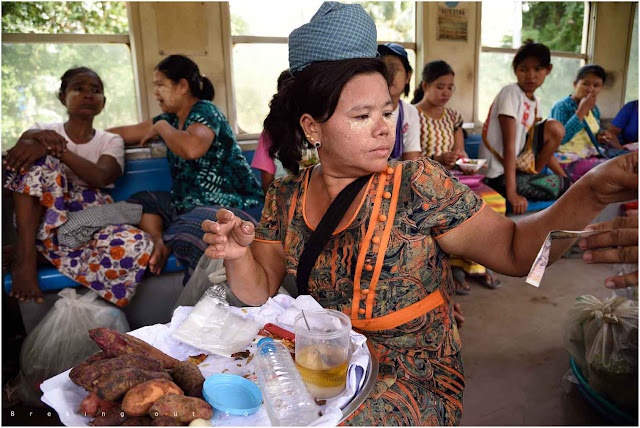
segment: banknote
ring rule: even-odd
[[[540,250],[537,255],[535,260],[527,277],[526,282],[536,287],[539,287],[546,268],[549,262],[549,257],[552,241],[559,239],[570,239],[583,238],[608,231],[608,230],[573,231],[562,230],[556,230],[549,232]]]

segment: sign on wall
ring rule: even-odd
[[[438,3],[436,34],[436,40],[446,40],[467,41],[468,37],[468,18],[466,8],[459,5],[459,2],[442,2],[444,3]]]

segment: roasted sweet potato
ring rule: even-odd
[[[155,426],[178,426],[185,425],[171,417],[165,416],[161,416],[156,419],[153,420],[152,425]]]
[[[117,370],[125,368],[135,368],[152,372],[163,372],[164,370],[162,365],[159,361],[147,356],[140,354],[128,354],[120,357],[103,360],[90,363],[86,366],[80,368],[74,373],[74,368],[70,374],[71,381],[91,391],[96,392],[94,388],[94,382],[100,377],[112,373]],[[78,367],[82,366],[86,363],[81,363]]]
[[[85,361],[88,362],[93,362],[108,359],[113,357],[109,355],[103,351],[99,351],[91,356]]]
[[[164,416],[169,416],[181,423],[187,424],[193,420],[199,418],[207,420],[213,416],[213,409],[207,402],[199,398],[176,395],[168,395],[155,402],[151,408],[149,413],[151,417],[155,419]]]
[[[116,401],[120,399],[132,388],[137,385],[150,380],[162,378],[171,380],[170,376],[164,372],[152,372],[134,368],[126,368],[101,376],[93,382],[93,387],[100,398],[112,401]]]
[[[125,422],[120,425],[122,426],[151,426],[154,420],[152,419],[148,416],[145,416],[141,417],[137,417],[127,418]]]
[[[96,416],[96,418],[90,422],[90,425],[95,426],[119,426],[125,421],[126,417],[120,406],[116,406],[109,410],[110,411],[103,412]]]
[[[128,391],[125,395],[122,403],[122,407],[126,414],[130,416],[139,416],[148,415],[151,407],[157,400],[167,395],[173,394],[178,395],[184,395],[183,391],[173,382],[165,379],[154,379],[135,386]]]
[[[147,343],[130,335],[120,333],[114,330],[106,328],[98,328],[89,330],[89,337],[105,352],[110,355],[115,357],[133,353],[139,353],[155,359],[161,362],[165,368],[170,369],[174,367],[178,362],[178,360],[169,356]]]
[[[109,411],[113,407],[117,406],[117,404],[109,401],[100,399],[94,392],[90,392],[85,398],[82,402],[78,410],[79,414],[90,417],[94,417],[100,413]]]
[[[186,395],[194,397],[202,398],[202,389],[205,379],[197,366],[187,361],[181,361],[174,368],[172,375],[175,383],[183,390]]]

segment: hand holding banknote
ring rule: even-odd
[[[611,221],[598,223],[588,226],[585,230],[600,231],[605,232],[580,239],[579,244],[580,248],[586,250],[582,258],[588,263],[619,263],[638,264],[638,217],[619,217]],[[633,272],[618,276],[607,278],[604,285],[608,288],[623,288],[638,285],[638,271]]]

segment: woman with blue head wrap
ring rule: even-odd
[[[460,351],[461,345],[454,314],[450,254],[469,258],[506,275],[526,275],[548,231],[555,229],[583,229],[608,202],[631,199],[637,191],[637,156],[618,158],[591,171],[548,210],[515,223],[486,207],[482,200],[435,162],[424,158],[412,161],[388,161],[396,135],[386,66],[377,57],[375,24],[360,6],[326,2],[309,22],[289,35],[291,78],[274,97],[264,126],[273,138],[273,152],[292,173],[274,182],[267,195],[261,222],[256,227],[221,209],[216,220],[203,222],[208,257],[225,259],[227,278],[234,294],[248,305],[260,305],[276,294],[286,274],[294,277],[300,293],[309,293],[325,307],[349,314],[354,328],[366,334],[380,360],[380,374],[372,393],[345,423],[353,425],[455,425],[461,421],[464,380]],[[317,146],[320,161],[318,165],[301,170],[298,165],[304,145]],[[560,257],[561,246],[552,251],[552,258]]]

